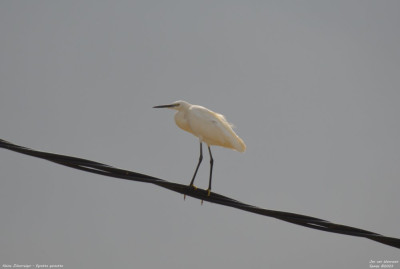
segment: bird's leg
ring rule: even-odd
[[[209,182],[209,186],[207,190],[208,197],[209,195],[210,197],[211,189],[212,178],[213,164],[214,162],[211,151],[210,146],[208,146],[208,149],[210,157],[210,169]]]
[[[189,185],[189,187],[194,187],[192,188],[197,189],[197,187],[193,185],[194,181],[195,178],[198,171],[198,170],[203,158],[202,149],[202,142],[200,142],[200,154],[198,163],[196,168],[192,179]],[[186,193],[184,196],[184,201],[186,197]]]
[[[198,171],[198,170],[203,158],[202,149],[202,142],[200,142],[200,154],[198,163],[196,168],[192,179],[189,185],[190,186],[196,188],[193,184]]]
[[[203,159],[203,145],[200,140],[200,153],[199,162],[197,163],[196,170],[194,172],[192,180],[190,182],[189,187],[193,187],[196,191],[197,187],[194,185],[193,185],[195,177],[196,177],[197,173],[197,172],[199,169],[201,162]],[[186,198],[186,194],[183,195],[183,200],[187,199]]]

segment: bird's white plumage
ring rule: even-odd
[[[168,107],[176,110],[175,119],[176,124],[182,129],[193,134],[209,146],[214,145],[229,148],[241,152],[245,151],[246,147],[242,139],[233,131],[232,126],[223,115],[219,114],[201,106],[190,104],[184,101],[177,101],[170,105],[163,107]]]
[[[215,145],[234,149],[241,152],[245,151],[245,146],[243,142],[236,134],[232,129],[232,127],[227,121],[223,115],[214,112],[208,109],[201,106],[192,105],[187,112],[188,122],[193,134],[208,145]]]

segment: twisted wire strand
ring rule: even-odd
[[[400,249],[400,239],[397,238],[384,236],[380,234],[349,226],[333,223],[326,220],[304,215],[293,213],[267,209],[247,204],[223,195],[213,192],[208,196],[206,190],[200,189],[194,189],[186,185],[170,182],[163,179],[127,170],[121,169],[108,165],[86,159],[63,155],[34,150],[29,148],[17,145],[4,140],[0,138],[0,148],[6,149],[23,154],[47,160],[58,164],[92,173],[99,174],[105,176],[140,182],[149,183],[189,196],[212,203],[218,204],[242,210],[261,215],[271,217],[294,224],[327,232],[367,238],[380,243]]]

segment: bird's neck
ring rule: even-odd
[[[176,123],[178,127],[188,132],[191,132],[191,129],[188,123],[186,118],[185,117],[185,113],[181,112],[183,111],[177,111],[174,117]]]

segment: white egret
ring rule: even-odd
[[[214,112],[204,107],[196,105],[193,105],[184,101],[177,101],[171,104],[155,106],[152,108],[168,108],[177,110],[174,117],[176,124],[182,129],[190,133],[199,138],[200,144],[200,154],[198,163],[189,186],[196,188],[193,184],[200,165],[203,159],[202,148],[202,144],[203,142],[207,144],[210,157],[210,163],[209,186],[207,190],[209,197],[211,192],[211,188],[213,164],[213,159],[210,147],[214,145],[232,149],[241,152],[245,152],[246,146],[242,139],[232,130],[232,124],[228,123],[224,116]]]

